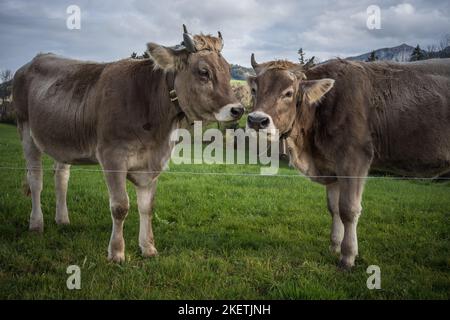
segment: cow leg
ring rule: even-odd
[[[344,237],[341,246],[341,251],[340,266],[345,269],[349,269],[354,266],[355,259],[358,254],[357,228],[358,220],[362,210],[361,201],[365,178],[342,178],[339,182],[340,195],[339,196],[339,213],[344,226]]]
[[[132,172],[128,172],[128,179],[135,185],[137,197],[137,201],[140,218],[139,243],[143,257],[151,257],[157,255],[157,251],[154,244],[154,239],[152,227],[152,214],[157,182],[157,176],[148,173],[138,172],[140,173]]]
[[[41,193],[43,186],[43,175],[41,159],[42,153],[38,148],[34,142],[27,122],[19,124],[20,133],[27,169],[27,181],[30,191],[32,199],[32,209],[30,217],[29,229],[32,231],[43,232],[44,224],[41,206]]]
[[[56,211],[55,220],[58,225],[65,225],[70,223],[69,218],[66,199],[68,183],[69,178],[70,174],[70,165],[65,164],[57,162],[55,162],[54,169],[55,171],[54,176],[55,182],[56,204]]]
[[[344,226],[340,217],[339,212],[339,183],[334,183],[326,186],[327,196],[327,203],[328,209],[332,217],[332,222],[331,235],[330,237],[331,241],[330,250],[332,253],[339,254],[341,251],[341,244],[343,239],[344,233]]]
[[[148,186],[143,186],[145,187],[137,186],[136,188],[138,207],[140,218],[139,241],[139,245],[141,249],[143,257],[151,257],[157,255],[157,251],[154,244],[154,239],[152,227],[152,216],[153,204],[157,183],[156,179]]]
[[[105,172],[104,172],[109,194],[111,215],[113,224],[111,237],[108,249],[108,260],[115,262],[123,262],[125,259],[125,242],[123,236],[123,225],[129,209],[129,199],[126,190],[126,170],[121,166],[113,170],[111,166],[104,167]]]

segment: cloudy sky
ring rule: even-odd
[[[39,52],[52,52],[75,58],[99,61],[110,61],[129,56],[134,51],[142,54],[148,41],[168,45],[178,44],[182,38],[181,26],[184,22],[192,33],[214,33],[221,30],[225,40],[224,54],[229,62],[249,66],[250,52],[255,52],[258,61],[280,58],[297,59],[297,49],[302,46],[308,56],[315,55],[322,61],[336,56],[343,57],[364,53],[378,48],[394,46],[404,43],[425,46],[437,43],[450,29],[450,0],[436,1],[413,0],[405,1],[375,0],[345,0],[335,1],[303,0],[281,0],[277,1],[261,0],[169,0],[157,1],[153,0],[89,1],[80,0],[60,1],[48,1],[0,0],[0,69],[8,68],[14,71]],[[381,10],[381,30],[369,30],[366,25],[367,17],[366,9],[370,5],[377,5]],[[66,26],[68,5],[77,5],[81,10],[81,30],[69,30]]]

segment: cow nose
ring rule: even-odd
[[[244,108],[241,106],[237,107],[232,107],[230,110],[231,115],[234,119],[238,119],[242,116],[244,112]]]
[[[269,117],[264,115],[258,114],[249,114],[248,119],[248,123],[249,127],[257,130],[261,129],[265,129],[269,126],[270,122],[270,121]]]

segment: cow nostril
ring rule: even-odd
[[[244,108],[242,107],[232,107],[230,111],[231,115],[235,118],[240,118],[244,112]]]
[[[270,121],[268,117],[264,117],[260,122],[261,129],[262,127],[263,129],[268,127],[270,123]]]
[[[270,117],[266,116],[256,115],[249,114],[247,120],[249,127],[253,128],[257,130],[262,129],[266,129],[270,124]]]

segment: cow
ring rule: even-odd
[[[69,219],[66,198],[70,164],[100,164],[108,187],[110,208],[113,227],[108,249],[108,259],[115,262],[125,261],[125,245],[123,235],[123,224],[129,210],[129,200],[126,190],[126,180],[131,181],[136,188],[138,208],[140,219],[139,244],[143,257],[149,257],[157,255],[152,228],[152,208],[158,177],[168,161],[174,144],[170,138],[171,134],[182,122],[205,121],[236,121],[245,111],[233,93],[230,84],[230,66],[221,54],[223,39],[220,31],[217,37],[201,34],[192,36],[184,26],[183,43],[169,48],[152,42],[148,44],[149,59],[126,59],[110,63],[85,62],[63,58],[53,54],[40,54],[16,72],[13,84],[13,94],[17,117],[17,122],[27,166],[27,180],[32,199],[32,208],[29,229],[42,233],[44,225],[40,199],[43,182],[41,160],[41,155],[45,153],[55,160],[56,224],[69,224]]]
[[[287,143],[291,164],[313,181],[325,185],[328,209],[332,217],[331,240],[331,251],[340,255],[339,266],[346,270],[351,269],[358,254],[357,223],[362,209],[361,205],[364,183],[370,168],[378,169],[404,176],[425,177],[435,177],[450,171],[450,59],[439,59],[408,63],[378,62],[357,62],[336,59],[311,67],[282,60],[257,63],[253,54],[250,61],[257,75],[247,78],[253,97],[253,111],[248,116],[247,126],[256,130],[267,130],[269,137],[276,138],[275,129]]]

